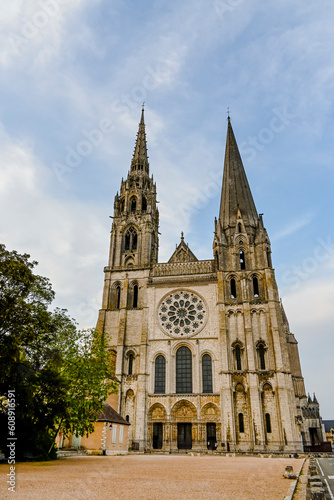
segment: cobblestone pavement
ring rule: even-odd
[[[205,456],[186,456],[129,455],[125,456],[89,457],[68,458],[50,462],[20,463],[16,465],[16,493],[8,492],[6,483],[9,466],[4,464],[0,466],[0,499],[10,498],[30,500],[96,499],[127,500],[199,499],[242,500],[283,500],[289,489],[290,480],[282,478],[286,465],[292,465],[297,474],[303,463],[302,459],[276,458],[239,457]]]

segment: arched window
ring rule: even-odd
[[[244,433],[244,422],[243,413],[239,413],[238,415],[239,425],[239,431],[240,433]]]
[[[130,418],[129,420],[129,415],[126,415],[126,421],[129,422]]]
[[[133,308],[137,308],[138,304],[138,285],[134,285],[133,290]]]
[[[143,195],[142,200],[142,211],[145,212],[147,211],[147,201],[145,197]]]
[[[120,309],[121,290],[121,287],[118,285],[116,288],[116,309]]]
[[[212,374],[212,363],[211,356],[207,354],[205,354],[202,358],[202,379],[203,393],[212,393],[213,391]]]
[[[237,370],[242,370],[241,357],[241,349],[239,345],[236,345],[235,350],[236,366]]]
[[[164,394],[165,392],[165,380],[166,364],[164,356],[160,355],[156,358],[155,363],[155,378],[154,389],[154,393],[159,394]]]
[[[233,299],[237,297],[236,287],[236,283],[234,278],[233,277],[230,281],[230,286],[231,298],[233,298]]]
[[[261,370],[265,370],[266,369],[265,364],[265,348],[263,344],[262,343],[258,345],[258,349],[259,361],[260,368]]]
[[[137,234],[136,230],[132,227],[130,227],[126,233],[125,236],[125,250],[128,251],[133,251],[137,249]]]
[[[259,278],[255,277],[253,279],[253,293],[254,297],[259,297],[259,288],[258,279]]]
[[[242,228],[241,223],[238,223],[238,232],[241,233],[242,232]]]
[[[120,212],[122,213],[124,212],[124,208],[125,204],[124,198],[123,197],[120,201]]]
[[[192,393],[192,354],[189,348],[185,346],[181,346],[178,350],[176,354],[176,393],[180,394],[187,394]]]
[[[133,373],[133,366],[134,356],[131,352],[128,357],[128,375],[132,375]]]
[[[137,205],[137,201],[135,196],[133,196],[130,201],[130,209],[132,213],[136,212]]]
[[[271,423],[270,414],[268,413],[266,413],[265,416],[266,432],[269,433],[273,432],[271,430]]]
[[[244,251],[240,250],[239,254],[240,260],[240,268],[241,270],[245,270],[246,269],[245,258]]]

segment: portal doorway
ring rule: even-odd
[[[192,424],[190,423],[178,423],[177,426],[178,433],[177,436],[177,443],[178,449],[182,449],[187,450],[192,448]]]
[[[211,423],[211,422],[206,424],[207,428],[207,449],[210,450],[215,450],[216,446],[216,423]]]
[[[153,423],[153,449],[161,449],[163,445],[163,423]]]

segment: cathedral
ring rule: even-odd
[[[133,450],[170,453],[182,450],[228,452],[273,452],[296,453],[321,444],[325,438],[317,400],[306,395],[300,364],[297,341],[291,332],[279,295],[272,261],[270,240],[254,202],[231,123],[228,117],[225,157],[219,215],[215,218],[211,260],[198,260],[185,241],[183,234],[168,262],[158,262],[159,234],[159,213],[157,207],[157,188],[149,169],[143,109],[134,151],[126,181],[122,179],[119,193],[115,196],[108,265],[104,269],[105,277],[102,304],[96,330],[104,332],[111,352],[119,387],[117,412],[129,423],[129,447]]]

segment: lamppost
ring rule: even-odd
[[[106,455],[106,434],[107,422],[105,422],[103,427],[102,434],[102,438],[101,443],[102,441],[102,447],[103,455]],[[111,425],[112,427],[112,424]]]

